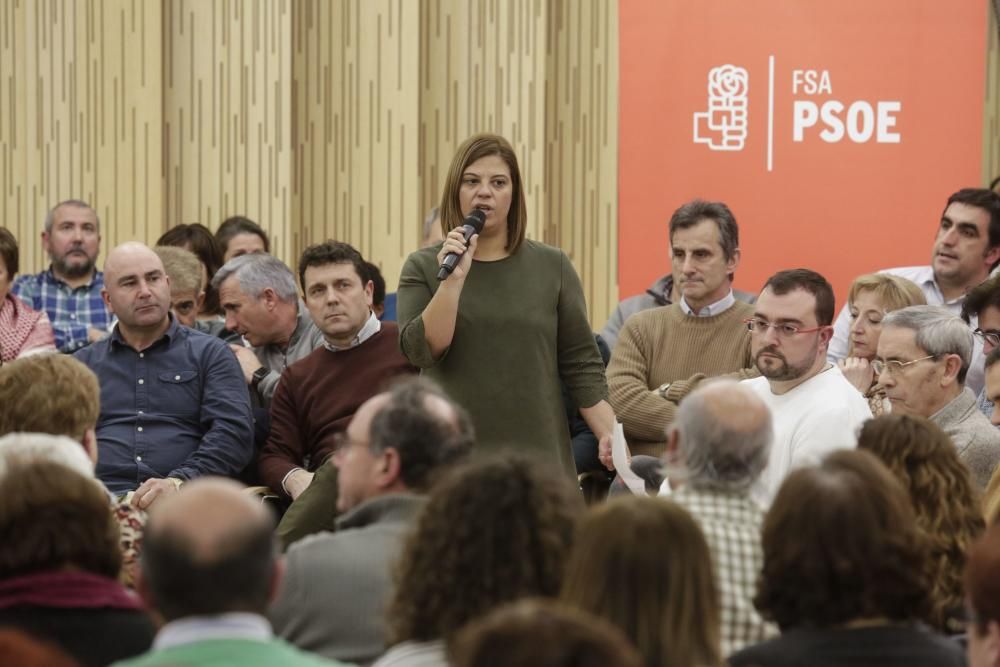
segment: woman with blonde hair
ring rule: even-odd
[[[573,552],[567,565],[561,596],[563,602],[607,620],[623,631],[638,649],[646,667],[715,667],[722,664],[720,649],[720,611],[709,548],[695,520],[680,506],[662,498],[628,496],[615,499],[590,511],[579,527]]]
[[[881,322],[887,313],[910,306],[926,304],[926,298],[918,285],[904,278],[883,273],[861,275],[852,283],[848,296],[848,308],[850,315],[850,338],[847,358],[838,361],[838,366],[844,375],[868,400],[872,414],[876,416],[889,412],[891,408],[871,364],[876,355],[878,342],[881,334]]]
[[[966,552],[985,527],[978,497],[967,468],[961,461],[949,437],[935,424],[922,418],[905,415],[885,415],[866,423],[860,433],[858,447],[876,455],[902,484],[908,493],[915,512],[918,526],[927,536],[930,544],[929,579],[932,583],[932,623],[941,632],[955,635],[964,631],[963,594],[962,578]]]
[[[401,349],[411,363],[440,384],[450,396],[470,413],[477,433],[477,447],[494,451],[511,447],[545,458],[577,479],[562,396],[561,380],[590,428],[599,439],[601,463],[611,468],[610,443],[615,417],[608,399],[604,366],[590,326],[581,282],[568,257],[559,249],[525,238],[527,223],[525,191],[514,149],[500,136],[481,133],[460,145],[447,174],[439,212],[445,241],[411,254],[401,271],[397,306]],[[462,222],[475,212],[486,219],[480,231],[465,241]],[[461,257],[451,273],[439,274],[439,268],[450,253]]]

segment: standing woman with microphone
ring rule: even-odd
[[[476,429],[477,451],[518,450],[554,463],[576,477],[566,416],[561,396],[561,379],[599,441],[601,462],[612,469],[610,442],[615,416],[608,402],[604,367],[590,327],[581,283],[568,257],[558,249],[524,238],[528,219],[523,186],[514,148],[501,136],[480,133],[462,143],[449,168],[440,207],[442,229],[447,233],[443,243],[411,253],[402,270],[398,292],[401,349],[406,357],[470,412]],[[463,224],[475,226],[476,210],[485,215],[485,224],[466,244]],[[460,257],[451,272],[437,278],[449,253]]]

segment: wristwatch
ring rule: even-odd
[[[668,390],[672,383],[668,382],[661,385],[655,392],[662,398],[666,399],[666,395]]]
[[[261,381],[269,375],[269,369],[263,366],[254,371],[251,381],[251,387],[257,392],[259,385]]]

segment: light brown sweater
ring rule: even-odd
[[[754,310],[752,305],[737,301],[732,307],[715,316],[697,317],[685,315],[678,303],[636,313],[628,319],[622,329],[608,368],[608,378],[610,401],[635,452],[637,447],[643,453],[664,443],[666,427],[672,422],[680,398],[702,378],[742,371],[739,377],[754,377],[757,373],[752,368],[750,349],[750,333],[742,320],[752,317]],[[668,382],[672,383],[667,401],[654,392],[657,388]]]

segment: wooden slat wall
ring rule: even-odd
[[[394,291],[405,256],[418,245],[418,175],[417,164],[419,16],[421,4],[407,0],[302,0],[295,3],[296,13],[293,30],[293,122],[294,170],[293,225],[300,233],[296,251],[307,245],[330,238],[354,244],[366,258],[380,265],[390,291]]]
[[[986,97],[984,125],[983,175],[984,185],[988,185],[994,178],[1000,177],[1000,27],[999,23],[1000,1],[990,3],[989,12],[989,21],[987,41]]]
[[[288,262],[294,229],[291,218],[291,166],[292,68],[291,55],[292,11],[289,0],[164,0],[162,7],[164,116],[163,137],[165,148],[165,217],[168,227],[181,223],[200,222],[214,231],[226,217],[240,213],[260,223],[271,236],[273,252]]]
[[[91,1],[55,0],[3,0],[0,4],[0,182],[3,222],[20,240],[22,273],[37,271],[48,264],[39,240],[47,208],[58,201],[72,197],[86,200],[97,210],[102,222],[103,250],[125,240],[155,238],[162,226],[162,105],[160,4],[154,0],[115,0]]]
[[[240,213],[259,221],[272,236],[275,254],[293,265],[304,245],[330,237],[351,242],[380,266],[392,291],[404,259],[418,244],[423,216],[439,200],[442,181],[455,148],[472,133],[491,130],[507,136],[518,151],[529,204],[529,236],[563,247],[584,279],[595,327],[600,327],[616,299],[617,3],[613,0],[295,0],[0,0],[0,171],[4,224],[14,229],[23,248],[22,272],[37,271],[46,264],[37,236],[46,209],[57,200],[77,196],[94,202],[102,218],[105,247],[133,238],[151,243],[170,225],[198,221],[214,230],[225,216]]]

